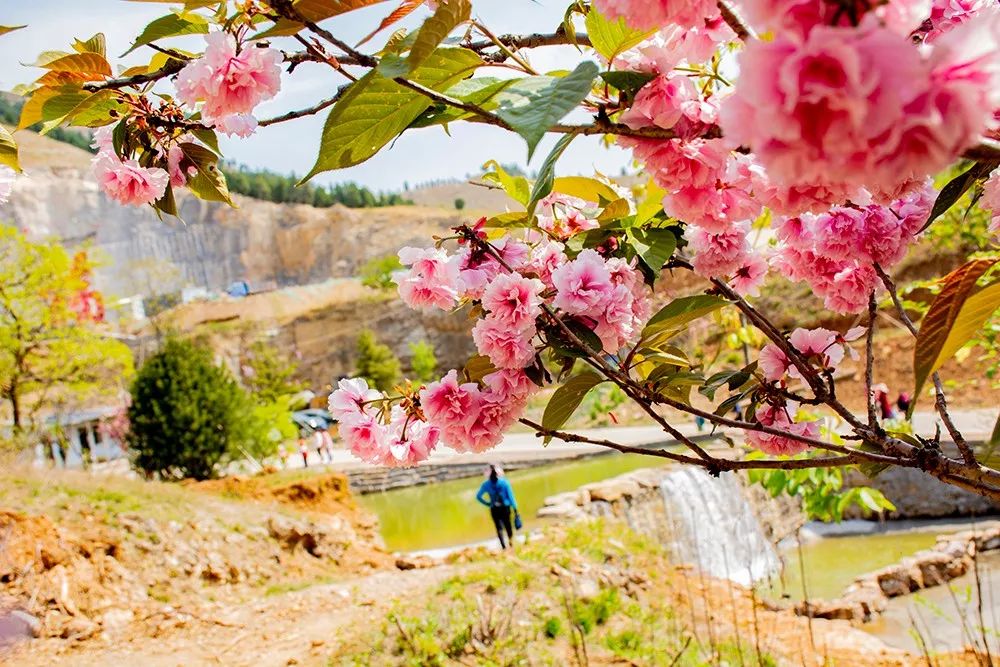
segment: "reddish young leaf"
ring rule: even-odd
[[[421,5],[423,4],[423,0],[404,0],[401,4],[381,21],[378,27],[357,43],[356,47],[360,47],[380,32],[393,24],[406,17]]]

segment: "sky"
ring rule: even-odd
[[[105,32],[111,65],[146,63],[153,52],[141,48],[126,58],[118,58],[149,21],[168,12],[173,5],[153,1],[129,2],[122,0],[37,0],[17,3],[7,0],[0,11],[0,25],[28,24],[27,28],[0,37],[0,90],[37,78],[39,70],[21,65],[32,62],[42,50],[68,50],[73,37],[85,39],[97,32]],[[461,123],[452,126],[450,138],[440,127],[409,131],[370,160],[354,167],[322,174],[313,179],[318,183],[355,181],[378,190],[396,190],[433,180],[461,178],[478,172],[488,158],[536,170],[557,138],[547,136],[528,164],[526,144],[520,137],[495,127]],[[305,174],[314,164],[325,113],[264,128],[249,139],[223,139],[222,146],[226,159],[283,173]],[[566,3],[547,0],[479,0],[474,3],[474,15],[497,34],[553,31],[562,19]],[[260,119],[307,106],[331,95],[345,80],[325,65],[305,64],[282,78],[282,90],[276,98],[257,107]],[[598,137],[577,137],[560,162],[560,172],[616,174],[630,162],[626,151],[602,146]],[[374,27],[398,2],[386,2],[327,21],[324,26],[353,44]],[[530,61],[538,72],[572,68],[583,58],[573,47],[551,47],[533,50]],[[422,7],[401,25],[413,30],[430,12]],[[183,48],[197,49],[199,37],[165,42]],[[391,29],[365,46],[373,50],[381,44]]]

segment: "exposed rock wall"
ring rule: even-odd
[[[886,514],[886,518],[899,519],[936,518],[982,516],[1000,513],[1000,505],[983,496],[969,492],[931,477],[922,471],[908,468],[890,468],[872,480],[856,471],[849,472],[844,483],[850,486],[868,486],[879,490],[896,506],[896,510]],[[853,513],[849,513],[849,518],[861,518],[859,510],[853,508]]]
[[[17,181],[3,217],[36,237],[56,237],[72,247],[87,241],[107,260],[96,276],[99,288],[113,295],[147,294],[173,291],[188,285],[220,290],[235,280],[246,280],[253,285],[273,281],[280,286],[316,282],[329,278],[355,275],[359,267],[369,259],[394,253],[402,245],[427,245],[429,237],[459,223],[462,217],[456,211],[419,207],[393,207],[374,209],[350,209],[340,206],[323,209],[302,205],[276,204],[234,195],[238,209],[221,203],[201,201],[182,192],[177,195],[181,220],[169,218],[160,221],[148,207],[123,207],[104,196],[87,170],[37,167]]]

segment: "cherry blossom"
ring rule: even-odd
[[[643,30],[657,28],[672,24],[687,28],[704,26],[706,19],[712,19],[720,15],[716,3],[711,0],[595,0],[594,6],[603,14],[611,19],[622,18],[632,27]]]
[[[273,98],[280,88],[280,73],[281,53],[274,49],[247,44],[239,48],[234,37],[226,32],[214,32],[206,35],[207,48],[202,56],[188,63],[177,75],[177,97],[183,103],[192,107],[199,102],[203,102],[202,117],[210,122],[221,121],[225,131],[235,131],[236,125],[232,114],[250,114],[260,102]]]
[[[143,168],[136,160],[121,161],[113,152],[101,151],[92,161],[94,173],[99,185],[107,196],[124,205],[138,206],[152,203],[163,196],[170,181],[170,177],[167,171],[158,167]]]
[[[429,309],[434,308],[448,310],[454,307],[457,303],[461,286],[459,265],[455,258],[449,258],[445,251],[438,249],[422,249],[410,247],[403,247],[398,254],[400,261],[408,270],[398,272],[392,277],[399,287],[399,294],[403,301],[413,308]]]
[[[541,292],[546,288],[540,280],[527,278],[515,273],[498,276],[485,290],[482,297],[482,306],[498,321],[511,328],[520,330],[533,325],[542,303]]]
[[[995,169],[990,175],[983,185],[983,194],[979,204],[992,212],[990,231],[994,233],[1000,232],[1000,169]]]
[[[365,405],[371,402],[376,401],[385,397],[382,392],[368,387],[367,381],[362,378],[340,379],[337,389],[330,394],[328,401],[328,409],[334,418],[340,419],[349,414],[359,414],[365,411]]]

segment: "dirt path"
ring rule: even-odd
[[[118,665],[140,665],[144,667],[167,667],[199,665],[256,666],[323,665],[330,655],[337,655],[341,630],[380,623],[394,603],[417,595],[439,584],[458,570],[457,566],[440,566],[408,571],[385,571],[335,584],[314,586],[304,590],[277,595],[252,602],[219,606],[210,614],[158,626],[156,618],[129,627],[121,633],[72,645],[61,639],[39,640],[20,646],[6,664],[28,667],[64,664],[79,667]]]

